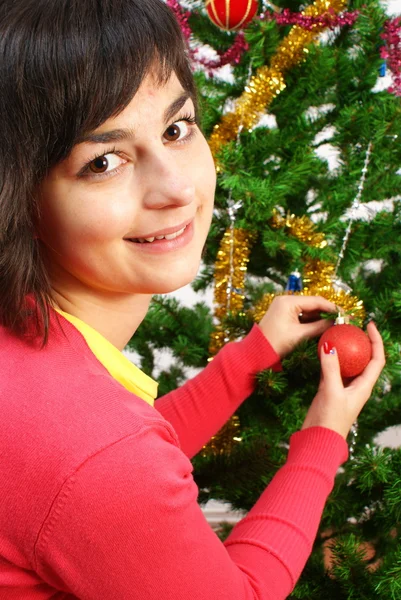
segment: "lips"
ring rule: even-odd
[[[153,232],[143,236],[124,238],[125,240],[130,241],[136,243],[152,243],[156,240],[172,240],[179,236],[183,234],[188,225],[192,222],[193,218],[178,225]]]
[[[164,239],[168,240],[172,240],[178,237],[183,234],[186,228],[187,227],[183,227],[183,228],[175,232],[170,234],[153,236],[145,238],[131,238],[128,240],[137,243],[152,243],[156,240],[160,240]]]
[[[185,247],[190,244],[194,237],[194,219],[185,226],[175,231],[168,233],[165,231],[156,236],[151,236],[150,239],[155,238],[150,242],[143,238],[131,238],[125,239],[127,245],[133,249],[137,253],[141,253],[146,256],[153,255],[162,255],[177,251]],[[156,239],[161,237],[163,239]]]

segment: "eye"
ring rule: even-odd
[[[185,117],[175,122],[166,129],[163,135],[164,139],[168,142],[173,142],[182,141],[187,138],[191,135],[191,127],[196,123],[196,119],[191,117]]]
[[[114,153],[109,153],[95,158],[89,163],[88,168],[89,171],[94,174],[103,174],[113,170],[117,168],[124,163],[123,159]]]

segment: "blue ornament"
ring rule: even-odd
[[[386,60],[384,60],[381,65],[379,69],[379,75],[380,77],[384,77],[386,74]]]
[[[288,279],[287,284],[285,290],[287,292],[298,292],[302,291],[303,287],[303,285],[301,275],[298,271],[293,271],[295,272],[292,272]]]

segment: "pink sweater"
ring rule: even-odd
[[[191,459],[253,390],[255,373],[274,364],[279,359],[256,325],[244,341],[228,344],[202,373],[177,390],[156,401],[155,409],[118,384],[92,354],[80,333],[61,317],[64,333],[56,326],[53,314],[49,345],[43,350],[28,346],[0,327],[0,599],[17,600],[70,599],[99,600],[280,600],[290,593],[308,557],[327,496],[331,491],[337,467],[347,458],[347,445],[337,433],[323,428],[311,428],[292,435],[288,459],[246,517],[236,525],[224,545],[208,525],[197,502],[198,490],[192,477]]]

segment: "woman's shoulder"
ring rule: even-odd
[[[155,426],[167,429],[174,439],[174,431],[156,409],[126,389],[114,379],[84,345],[78,334],[75,338],[68,333],[67,337],[62,335],[49,340],[49,344],[43,349],[27,345],[11,336],[0,327],[0,467],[0,471],[21,463],[38,478],[37,485],[41,486],[40,477],[53,481],[55,485],[88,456],[128,435],[135,436],[147,428]]]
[[[126,439],[131,439],[130,447],[135,454],[136,438],[139,445],[143,444],[144,433],[147,440],[149,431],[159,432],[175,446],[179,444],[172,428],[157,410],[116,382],[90,352],[78,351],[83,340],[70,335],[51,339],[44,349],[27,345],[0,328],[0,493],[3,500],[0,510],[0,529],[9,528],[11,539],[23,532],[24,539],[17,541],[31,550],[40,525],[44,521],[52,503],[71,476],[96,455],[105,455],[104,450],[119,444]],[[16,515],[12,522],[7,517],[11,514]],[[21,489],[25,500],[21,503]]]
[[[64,435],[67,428],[70,432],[70,437],[80,438],[84,441],[109,434],[113,435],[123,433],[127,427],[131,431],[155,420],[165,422],[160,413],[146,402],[129,391],[113,378],[88,347],[84,339],[73,326],[66,321],[63,325],[64,331],[51,331],[48,344],[43,348],[37,343],[29,343],[10,334],[0,325],[0,396],[3,400],[0,404],[0,429],[8,422],[15,421],[20,429],[26,428],[37,429],[44,437]]]

